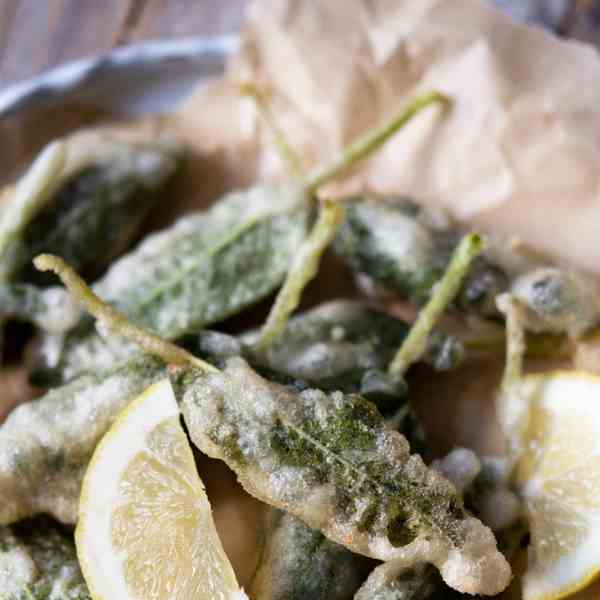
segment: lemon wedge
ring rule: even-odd
[[[77,554],[93,600],[241,600],[247,598],[238,585],[215,528],[209,503],[202,483],[197,473],[191,449],[179,420],[179,411],[170,382],[166,379],[150,387],[124,410],[98,446],[85,476],[80,502],[80,514],[76,534]]]
[[[558,371],[549,374],[523,377],[516,388],[511,391],[513,407],[519,405],[519,443],[512,444],[519,449],[516,459],[516,483],[525,504],[531,535],[527,569],[523,579],[523,600],[557,600],[571,595],[585,587],[600,574],[600,377],[579,371]]]

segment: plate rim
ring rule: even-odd
[[[234,53],[239,46],[239,35],[234,33],[217,36],[198,36],[173,39],[157,39],[120,47],[89,57],[68,62],[44,71],[34,76],[10,85],[0,92],[0,119],[23,109],[42,96],[46,99],[62,94],[82,85],[103,70],[114,68],[125,69],[134,65],[153,64],[176,60],[190,61],[211,55],[226,57]]]

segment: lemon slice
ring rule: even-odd
[[[515,391],[527,409],[521,432],[522,439],[517,464],[516,481],[525,503],[531,534],[531,540],[528,553],[528,567],[523,579],[523,600],[555,600],[566,597],[585,587],[600,574],[600,378],[580,371],[567,371],[523,378]]]
[[[179,421],[179,411],[169,380],[164,380],[150,387],[127,407],[104,437],[96,450],[85,477],[80,502],[80,514],[76,534],[77,551],[85,579],[95,600],[241,600],[247,597],[240,589],[215,529],[210,506],[201,481],[198,476],[189,444]]]

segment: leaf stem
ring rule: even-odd
[[[563,334],[556,334],[544,333],[538,334],[529,332],[525,332],[526,356],[534,358],[555,358],[563,356],[569,352],[569,349],[566,338]],[[496,354],[505,352],[506,344],[506,333],[503,329],[502,333],[491,337],[469,338],[470,339],[461,340],[467,351],[490,353]]]
[[[147,352],[161,358],[167,363],[180,366],[192,366],[206,372],[220,372],[215,367],[199,359],[185,350],[130,322],[126,316],[100,299],[89,287],[76,271],[61,258],[50,254],[41,254],[34,259],[34,264],[39,271],[50,271],[56,274],[74,297],[83,305],[86,310],[111,331],[137,344]]]
[[[281,128],[266,96],[258,87],[250,83],[247,83],[240,86],[241,93],[246,96],[252,98],[261,116],[266,123],[272,134],[277,148],[281,157],[287,165],[289,171],[292,176],[300,181],[304,181],[304,171],[300,156],[289,142],[282,128]]]
[[[525,313],[525,309],[514,297],[509,294],[504,294],[497,299],[499,309],[505,314],[506,320],[506,361],[502,384],[502,390],[506,391],[520,382],[522,376],[524,356],[526,348],[524,323]]]
[[[341,203],[327,199],[321,203],[318,217],[307,239],[303,242],[294,259],[283,286],[280,290],[266,322],[263,327],[257,345],[258,349],[264,352],[281,338],[287,321],[292,312],[298,307],[302,293],[307,284],[317,275],[320,261],[324,252],[337,233],[345,217],[345,209]]]
[[[416,115],[425,108],[435,103],[448,104],[450,101],[448,97],[436,91],[425,93],[414,98],[405,109],[389,121],[381,126],[371,130],[344,149],[338,157],[330,164],[318,169],[307,178],[308,191],[313,192],[323,184],[333,179],[351,166],[367,157],[384,144]]]
[[[411,365],[418,360],[426,350],[428,337],[440,316],[457,294],[464,277],[468,271],[472,262],[483,250],[484,242],[478,234],[469,234],[463,238],[454,252],[444,275],[434,288],[430,300],[421,310],[409,333],[389,366],[388,370],[391,375],[402,376]]]

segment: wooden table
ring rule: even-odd
[[[9,84],[37,74],[50,67],[107,50],[118,45],[154,38],[168,38],[198,35],[216,35],[239,30],[244,18],[245,8],[250,0],[0,0],[0,89]],[[572,9],[565,20],[563,30],[577,38],[600,45],[600,0],[572,0]]]
[[[248,0],[0,0],[0,89],[11,83],[33,76],[50,67],[107,50],[117,45],[155,38],[172,38],[199,35],[216,35],[239,30]]]

